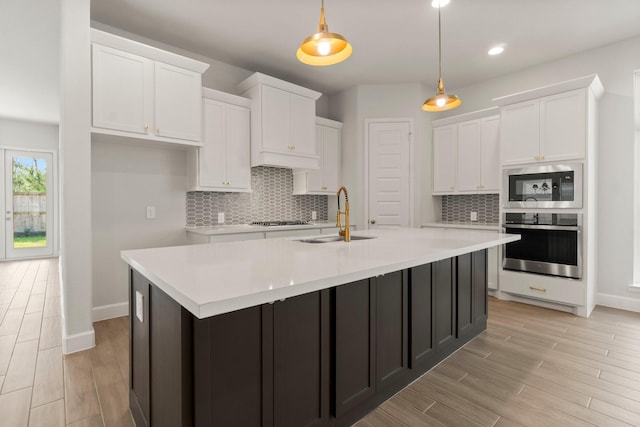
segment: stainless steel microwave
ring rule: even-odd
[[[536,166],[530,166],[514,169],[504,169],[503,174],[502,206],[506,208],[582,208],[583,200],[583,165],[579,163],[563,164]]]

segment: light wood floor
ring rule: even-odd
[[[432,426],[597,426],[640,425],[640,314],[598,307],[588,319],[532,306],[490,299],[488,329],[459,351],[357,423],[357,427]],[[61,326],[57,259],[0,263],[0,426],[133,426],[128,410],[128,318],[121,318],[95,323],[96,348],[64,357],[61,351]]]
[[[0,427],[22,426],[133,426],[128,410],[128,330],[127,317],[94,323],[96,335],[96,348],[63,357],[61,347],[61,320],[58,258],[38,260],[0,262]]]

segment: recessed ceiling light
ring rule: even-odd
[[[450,0],[432,0],[431,6],[435,8],[438,8],[446,6],[448,3],[449,5]]]
[[[504,47],[500,46],[494,46],[496,47],[492,47],[488,52],[489,55],[494,56],[503,53],[504,49]]]

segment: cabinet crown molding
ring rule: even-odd
[[[231,94],[208,88],[203,87],[202,92],[203,98],[208,99],[216,100],[222,102],[228,103],[249,108],[251,107],[251,99],[236,95]]]
[[[316,124],[319,125],[331,127],[338,129],[341,129],[344,123],[337,121],[321,117],[316,117]]]
[[[596,100],[604,93],[604,88],[597,74],[589,75],[566,81],[557,83],[542,87],[495,98],[492,101],[499,106],[508,105],[569,91],[579,89],[589,88]]]
[[[208,69],[210,65],[206,63],[138,42],[103,31],[91,28],[90,33],[91,42],[117,49],[130,53],[142,56],[146,58],[162,62],[182,68],[195,72],[202,73]]]
[[[285,91],[316,100],[322,96],[322,93],[270,76],[257,72],[238,84],[237,87],[239,92],[243,93],[249,89],[259,84],[265,84]]]
[[[494,116],[499,116],[499,109],[500,108],[496,107],[489,108],[467,113],[448,117],[432,121],[432,127],[436,127],[459,123],[461,122]]]

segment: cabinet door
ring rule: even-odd
[[[374,329],[373,295],[368,278],[360,281],[336,287],[334,291],[335,329],[334,337],[335,369],[333,380],[334,394],[333,415],[339,418],[347,412],[361,404],[374,395],[375,389],[374,364],[375,366]]]
[[[474,332],[479,332],[486,329],[488,310],[488,257],[487,250],[483,250],[472,253],[472,269],[473,291],[473,326]]]
[[[209,99],[203,99],[203,138],[204,146],[198,148],[199,152],[198,161],[199,185],[205,187],[224,187],[226,179],[225,172],[225,145],[226,134],[225,130],[226,116],[226,108],[224,103]]]
[[[376,334],[376,387],[377,393],[397,382],[408,369],[408,344],[407,323],[408,319],[407,312],[408,305],[406,271],[398,271],[393,273],[383,275],[370,280],[375,281],[376,303],[376,320],[375,324]]]
[[[473,322],[474,318],[472,301],[474,296],[473,288],[472,263],[472,258],[471,253],[457,256],[456,264],[457,272],[456,278],[457,280],[457,290],[456,294],[457,306],[457,338],[464,338],[471,336],[473,329]]]
[[[317,425],[327,423],[329,416],[329,358],[328,349],[330,336],[329,305],[329,290],[302,295],[277,302],[273,305],[273,418],[273,425],[280,427],[293,427]]]
[[[201,113],[202,91],[201,74],[159,62],[155,62],[155,132],[156,136],[180,139],[192,141],[201,141]]]
[[[451,258],[432,263],[433,275],[434,297],[434,317],[433,315],[436,351],[440,353],[447,353],[455,343],[456,335],[456,311],[455,272],[454,268],[455,259]]]
[[[539,113],[539,100],[534,100],[501,107],[500,135],[500,139],[501,161],[502,165],[507,165],[529,163],[535,162],[539,160],[539,142],[540,138]]]
[[[316,134],[315,111],[315,100],[295,94],[290,94],[291,104],[291,145],[293,154],[317,156],[315,138]]]
[[[194,372],[198,373],[194,378],[194,426],[198,426],[263,427],[263,361],[263,307],[257,306],[207,318],[193,320],[194,340]],[[272,393],[265,393],[264,400],[272,398]],[[272,374],[270,368],[267,374]]]
[[[341,131],[342,130],[330,127],[325,127],[324,129],[322,159],[323,164],[322,168],[324,178],[323,187],[327,187],[323,191],[328,191],[332,194],[336,191],[340,185],[340,176],[341,158],[340,154],[341,146]]]
[[[228,187],[235,189],[240,189],[249,190],[251,186],[250,153],[250,110],[244,107],[232,105],[227,105],[226,114],[226,171]]]
[[[325,132],[328,128],[320,125],[316,125],[315,133],[316,145],[316,150],[320,157],[319,164],[320,169],[307,172],[307,184],[308,186],[307,191],[312,192],[316,192],[327,191],[324,180],[325,156]]]
[[[496,117],[486,118],[481,121],[480,140],[481,151],[480,152],[480,170],[481,176],[480,183],[482,191],[493,191],[498,192],[500,188],[500,159],[499,136],[499,127],[500,119],[497,115]]]
[[[409,270],[409,283],[410,305],[411,344],[410,365],[412,369],[419,367],[425,369],[430,368],[434,359],[435,350],[432,329],[432,307],[433,301],[432,268],[431,264],[427,264],[412,268]]]
[[[433,160],[433,193],[451,193],[455,191],[455,175],[457,130],[457,125],[452,125],[433,129],[433,151],[434,155]]]
[[[262,85],[262,150],[289,153],[292,145],[291,132],[291,109],[290,94],[285,91],[265,85]]]
[[[540,149],[541,160],[554,161],[572,159],[581,159],[585,157],[587,124],[586,123],[586,92],[582,89],[543,98],[540,101],[541,128]]]
[[[480,162],[481,154],[481,122],[478,120],[458,124],[458,131],[457,147],[457,190],[461,192],[473,191],[474,192],[480,190],[481,180],[481,166]]]
[[[97,44],[93,44],[92,48],[93,76],[92,86],[93,96],[93,118],[92,122],[94,127],[144,134],[152,131],[148,128],[152,126],[153,72],[153,62],[142,57]]]

